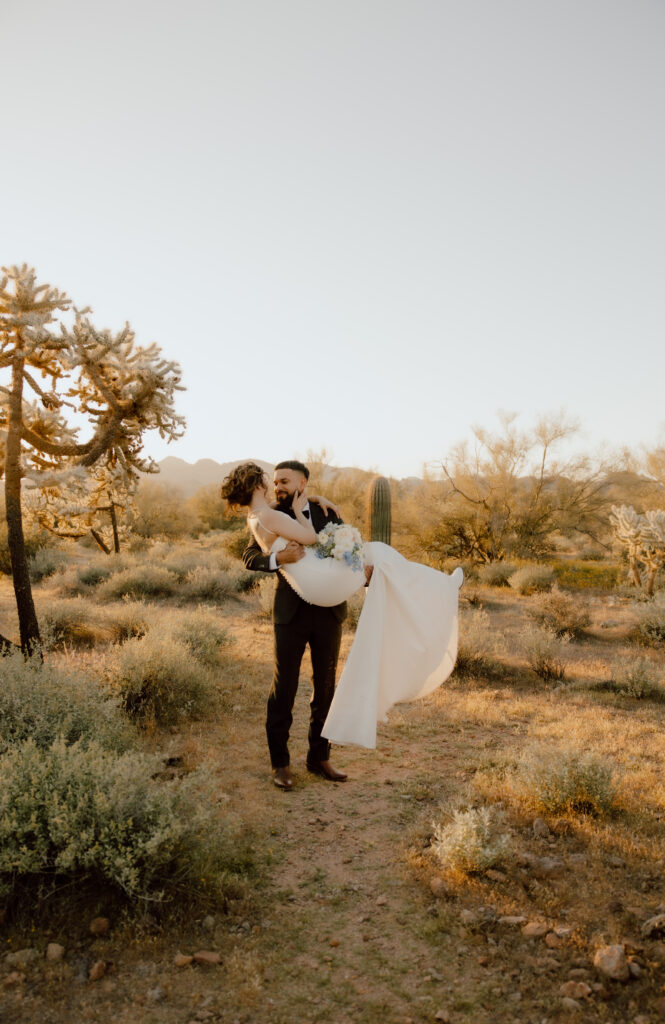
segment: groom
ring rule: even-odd
[[[268,699],[266,727],[274,784],[282,790],[291,790],[293,784],[288,747],[288,741],[302,658],[309,643],[313,673],[313,693],[310,705],[309,745],[306,766],[309,771],[335,782],[343,782],[348,777],[334,768],[330,761],[330,743],[320,734],[334,695],[336,671],[342,634],[342,623],[346,615],[346,603],[329,608],[309,604],[300,598],[279,572],[280,565],[296,562],[305,556],[303,546],[291,540],[283,550],[266,556],[255,541],[244,550],[243,561],[247,569],[268,572],[278,571],[273,611],[275,663],[273,682]],[[293,515],[291,507],[294,494],[304,492],[309,476],[309,470],[302,462],[291,460],[278,463],[274,472],[275,497],[280,510]],[[319,504],[306,505],[304,513],[318,533],[329,522],[342,521],[331,510],[326,517]]]

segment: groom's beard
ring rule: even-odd
[[[276,496],[277,508],[281,511],[288,513],[292,511],[292,507],[293,497],[295,492],[281,496]]]

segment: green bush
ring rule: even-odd
[[[553,568],[547,565],[532,564],[524,566],[513,573],[509,579],[509,585],[520,594],[525,595],[550,590],[555,578]]]
[[[620,659],[613,666],[610,688],[616,692],[638,699],[649,698],[660,701],[665,701],[665,688],[662,683],[662,674],[648,658],[635,658],[633,659]]]
[[[116,702],[105,699],[96,682],[71,669],[59,666],[46,659],[43,663],[39,658],[25,659],[20,652],[0,658],[0,753],[30,738],[41,749],[46,749],[60,736],[68,743],[94,740],[110,750],[123,751],[132,744],[132,734]]]
[[[555,752],[544,749],[532,752],[523,758],[515,776],[515,789],[521,800],[535,809],[552,813],[576,812],[597,815],[610,811],[615,804],[617,793],[617,769],[610,761],[590,754],[581,754],[577,751],[565,750]]]
[[[218,821],[208,802],[200,797],[201,778],[166,784],[154,780],[161,763],[157,757],[131,752],[118,756],[94,744],[68,746],[61,738],[43,750],[31,738],[0,755],[0,890],[5,898],[30,885],[69,878],[81,880],[86,878],[115,887],[133,898],[163,899],[170,890],[201,889],[201,859],[214,866],[217,883],[224,883],[224,873],[242,866],[228,830]]]
[[[481,871],[501,861],[510,851],[511,843],[509,833],[500,831],[500,818],[490,806],[464,811],[455,811],[451,822],[445,825],[433,822],[434,834],[431,847],[434,854],[442,866],[468,872]]]
[[[555,585],[550,592],[538,596],[528,608],[526,613],[534,620],[559,637],[565,636],[576,637],[580,636],[591,622],[591,618],[588,607],[579,597],[575,598],[562,591]]]
[[[115,649],[105,668],[106,687],[111,694],[118,697],[124,710],[142,725],[169,725],[188,718],[200,718],[217,706],[219,696],[214,677],[209,668],[194,659],[188,646],[166,635],[161,631],[148,633],[144,638],[130,639],[121,647]]]
[[[517,568],[514,564],[507,562],[497,562],[499,561],[486,564],[478,568],[478,576],[479,582],[487,586],[500,587],[504,587],[509,585],[510,577],[516,572]]]
[[[523,653],[529,667],[542,681],[561,680],[565,677],[566,666],[564,659],[565,645],[568,640],[567,636],[559,637],[552,631],[540,626],[533,626],[523,628],[520,636]]]

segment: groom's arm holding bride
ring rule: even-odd
[[[313,496],[309,498],[304,492],[294,494],[292,505],[294,518],[277,509],[274,502],[269,511],[264,512],[262,520],[263,527],[288,541],[283,549],[273,554],[265,554],[254,537],[243,553],[242,558],[247,569],[254,571],[270,572],[278,570],[281,565],[292,564],[304,557],[305,546],[316,542],[317,534],[310,520],[303,515],[303,510],[308,502],[318,504],[327,518],[331,518],[333,522],[341,522],[337,506],[321,496]]]

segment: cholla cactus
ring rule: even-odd
[[[628,555],[631,576],[636,586],[642,586],[641,564],[646,572],[646,593],[652,597],[656,573],[665,563],[665,510],[650,510],[641,515],[631,506],[613,506],[610,515],[610,521],[616,536],[626,547]]]
[[[96,330],[84,310],[74,310],[74,325],[59,324],[59,331],[52,330],[58,313],[70,309],[71,301],[62,293],[46,285],[37,285],[34,270],[25,265],[3,269],[5,277],[0,280],[0,369],[9,370],[9,387],[0,387],[0,456],[5,476],[5,499],[12,570],[23,649],[28,653],[40,640],[32,597],[23,536],[21,493],[22,479],[27,477],[42,495],[44,516],[81,518],[95,493],[95,484],[82,481],[81,470],[93,470],[106,487],[105,473],[122,478],[129,489],[136,484],[140,472],[155,472],[156,465],[142,454],[143,431],[154,429],[169,440],[181,435],[185,424],[174,408],[175,391],[181,390],[179,365],[164,359],[155,343],[145,348],[135,347],[135,336],[128,324],[117,334]],[[90,429],[87,440],[79,440],[80,427],[69,425],[68,413],[87,419]],[[35,397],[29,401],[23,393],[28,390]],[[35,370],[47,384],[35,380]],[[87,500],[80,500],[87,489]]]

